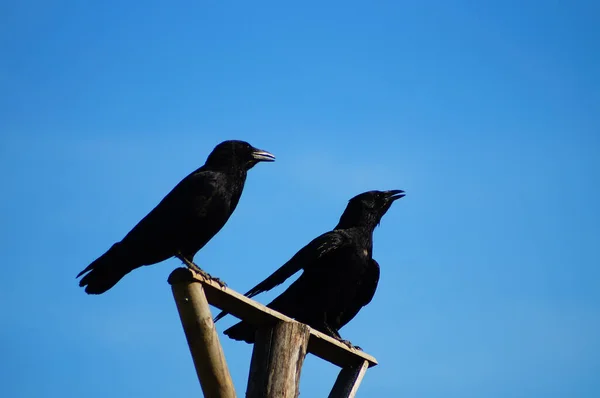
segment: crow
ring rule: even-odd
[[[111,288],[124,276],[136,268],[157,263],[176,256],[190,268],[207,278],[216,280],[193,263],[194,256],[225,224],[236,208],[245,184],[248,170],[261,161],[275,161],[274,155],[266,151],[258,149],[243,141],[231,140],[219,143],[209,155],[204,165],[191,173],[177,184],[150,213],[143,218],[121,241],[114,244],[110,249],[77,275],[77,278],[85,274],[78,284],[89,294],[101,294]]]
[[[341,338],[339,330],[357,315],[360,309],[371,301],[376,290],[380,274],[379,264],[372,258],[373,240],[373,231],[394,201],[405,196],[402,190],[372,191],[361,193],[350,200],[337,225],[333,230],[321,235],[297,252],[293,257],[270,276],[246,293],[246,297],[253,297],[262,292],[269,291],[303,268],[301,276],[267,306],[312,327],[352,347],[349,342]],[[227,329],[224,333],[231,338],[249,343],[253,342],[255,327],[242,321]],[[219,319],[227,313],[223,312],[215,320]]]

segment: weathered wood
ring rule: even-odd
[[[170,275],[182,274],[192,278],[202,284],[207,298],[210,304],[252,324],[259,328],[268,325],[273,325],[279,321],[288,322],[295,322],[293,319],[252,300],[229,288],[222,287],[214,281],[207,280],[185,268],[178,268]],[[314,329],[310,328],[310,337],[308,347],[308,352],[340,367],[345,368],[359,365],[367,361],[370,367],[377,365],[376,359],[360,350],[350,348],[339,341]]]
[[[356,393],[365,374],[369,366],[368,361],[364,361],[362,364],[355,366],[344,368],[341,370],[329,395],[329,398],[351,398],[355,397]]]
[[[299,385],[301,369],[307,350],[308,341],[310,336],[310,329],[307,325],[296,322],[288,322],[280,321],[270,327],[265,327],[257,330],[249,375],[247,393],[247,398],[296,398],[299,394]]]
[[[236,396],[232,381],[213,320],[209,305],[202,284],[191,278],[191,273],[174,272],[170,275],[169,280],[193,360],[200,383],[205,397],[210,398],[232,398]]]

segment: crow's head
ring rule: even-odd
[[[210,167],[222,169],[236,168],[248,170],[259,162],[264,161],[271,162],[275,160],[275,156],[269,152],[255,148],[245,141],[229,140],[221,143],[217,145],[208,157],[206,163]]]
[[[405,196],[404,191],[400,190],[380,191],[375,190],[362,193],[352,198],[349,202],[344,212],[341,217],[337,228],[348,228],[358,226],[372,227],[373,228],[377,226],[394,201]]]

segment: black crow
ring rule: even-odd
[[[155,208],[138,223],[121,241],[114,244],[108,251],[93,262],[76,277],[85,274],[78,284],[89,294],[100,294],[111,288],[125,275],[138,267],[155,264],[174,256],[180,259],[189,267],[208,278],[212,278],[193,263],[194,256],[225,224],[237,206],[244,186],[248,170],[261,161],[274,161],[275,157],[269,152],[255,148],[243,141],[224,141],[216,146],[207,159],[204,165],[187,176],[172,189]]]
[[[351,346],[349,342],[341,339],[339,330],[357,315],[359,310],[370,302],[376,290],[380,273],[378,263],[372,258],[373,238],[373,231],[394,201],[405,196],[403,190],[371,191],[360,194],[350,200],[335,229],[318,237],[304,247],[269,277],[246,293],[249,298],[271,289],[280,284],[301,269],[303,269],[301,276],[267,306],[310,326]],[[232,339],[253,342],[255,328],[245,322],[240,322],[223,332]],[[222,312],[216,320],[226,314]]]

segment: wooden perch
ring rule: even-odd
[[[169,279],[180,317],[199,380],[205,397],[212,397],[235,398],[236,396],[232,381],[213,321],[212,316],[202,284],[198,283],[183,282],[174,278],[172,273]]]
[[[247,397],[296,397],[298,393],[298,386],[301,367],[306,353],[311,353],[342,368],[330,395],[331,398],[349,398],[354,397],[367,368],[377,365],[376,359],[360,350],[348,347],[343,343],[319,331],[315,330],[261,304],[215,282],[204,278],[186,268],[178,268],[172,272],[169,278],[202,388],[206,397],[235,397],[235,393],[214,325],[208,304],[209,303],[257,327],[257,338],[254,346]]]
[[[266,325],[273,325],[279,321],[292,322],[296,321],[253,300],[227,287],[223,288],[215,282],[206,280],[199,275],[193,273],[185,268],[178,268],[170,275],[169,282],[174,278],[192,279],[202,284],[207,298],[210,304],[258,327]],[[352,349],[341,342],[321,332],[310,328],[310,336],[308,348],[308,352],[340,367],[350,367],[367,361],[370,367],[377,365],[376,359],[370,355],[358,349]]]
[[[281,398],[296,398],[299,394],[299,386],[301,369],[306,353],[310,332],[307,325],[296,322],[280,322],[275,325],[257,330],[248,382],[247,397],[252,398],[276,397]]]
[[[342,369],[339,374],[332,390],[330,393],[329,398],[351,398],[355,397],[356,393],[369,365],[365,360],[362,364],[355,366]]]

